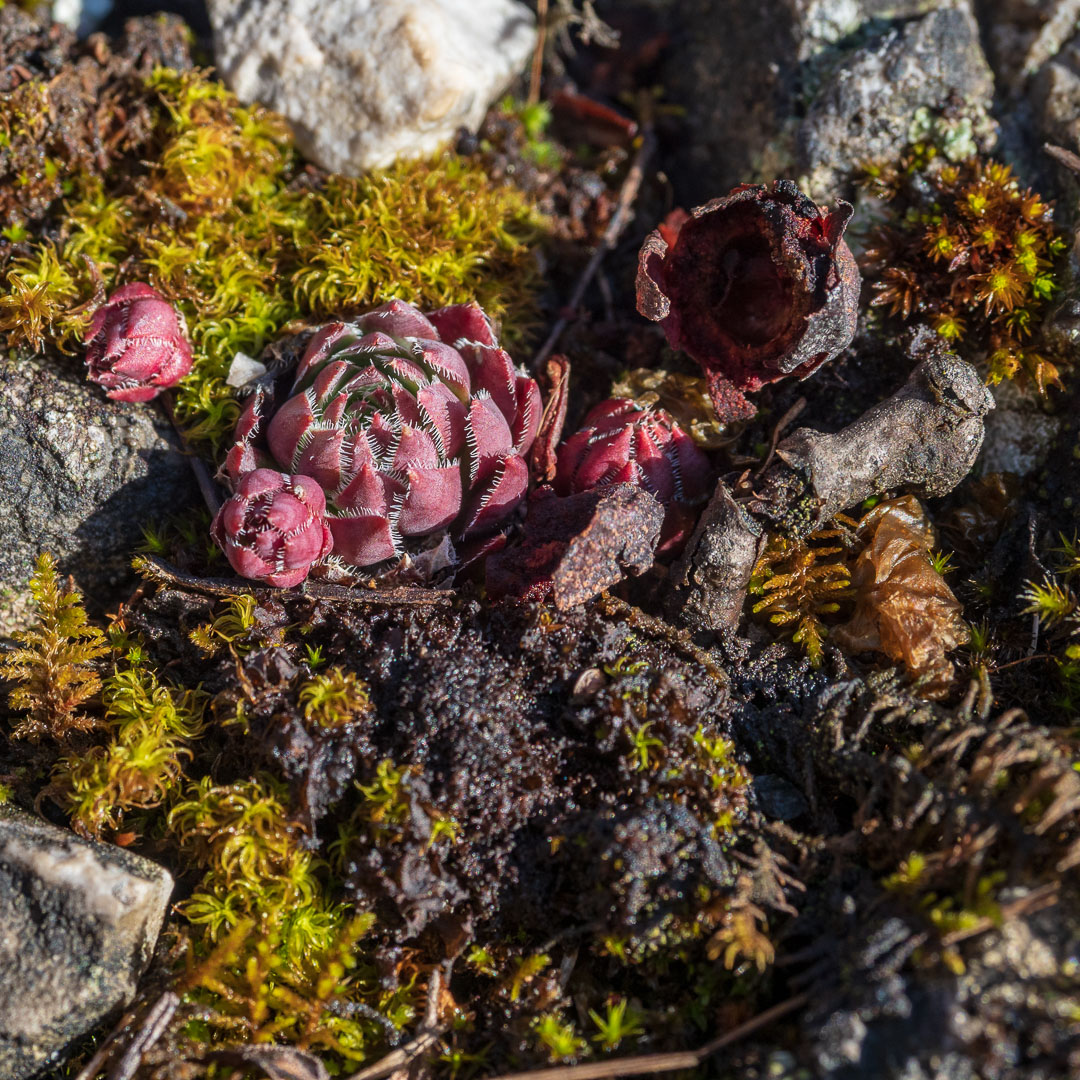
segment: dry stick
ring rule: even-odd
[[[246,580],[221,578],[201,578],[183,572],[159,557],[151,555],[138,556],[136,569],[154,583],[214,597],[231,597],[241,595],[252,595],[257,598],[306,597],[351,605],[364,604],[419,606],[434,606],[452,603],[455,594],[453,590],[403,586],[391,587],[343,586],[325,582],[307,581],[297,590],[291,591],[261,586]]]
[[[428,986],[426,1011],[422,1027],[417,1036],[404,1045],[394,1050],[372,1065],[352,1075],[348,1080],[379,1080],[406,1066],[436,1043],[445,1031],[445,1027],[437,1024],[438,1000],[442,982],[440,969],[433,968]]]
[[[800,397],[785,413],[776,424],[774,428],[768,453],[765,459],[754,474],[755,479],[759,478],[772,462],[778,445],[783,433],[787,428],[801,413],[807,405],[807,401],[804,397]]]
[[[110,1072],[107,1080],[131,1080],[141,1064],[143,1056],[164,1034],[172,1020],[180,1004],[180,998],[176,993],[169,991],[161,996],[144,1018],[141,1028]]]
[[[79,1072],[75,1080],[94,1080],[106,1060],[112,1052],[115,1044],[125,1030],[134,1020],[137,1014],[136,1010],[131,1010],[123,1016],[111,1032],[100,1045],[95,1053]]]
[[[548,0],[537,0],[537,39],[532,61],[528,102],[531,106],[539,102],[544,53],[546,45],[548,4]]]
[[[110,1080],[118,1076],[131,1076],[135,1069],[126,1072],[134,1055],[140,1059],[143,1052],[151,1047],[161,1036],[179,1004],[179,997],[170,991],[163,994],[143,1018],[140,1028],[110,1074]],[[138,1014],[138,1006],[124,1015],[88,1062],[83,1067],[74,1080],[93,1080],[112,1053],[118,1040],[134,1022]]]
[[[776,1020],[802,1007],[808,1002],[809,994],[802,993],[767,1010],[696,1050],[643,1055],[573,1066],[555,1067],[498,1076],[493,1080],[611,1080],[618,1077],[652,1075],[659,1073],[695,1068],[716,1052]]]
[[[615,210],[601,240],[579,277],[565,309],[574,312],[580,304],[587,288],[606,254],[613,249],[624,229],[632,217],[632,209],[643,181],[647,164],[655,149],[655,136],[650,126],[642,130],[641,142],[630,169],[621,187]],[[564,314],[557,321],[547,339],[533,360],[533,370],[538,370],[554,350],[563,332],[569,324],[569,320]]]
[[[1001,908],[998,919],[984,917],[971,926],[954,931],[942,937],[941,945],[947,947],[996,928],[1008,920],[1022,914],[1032,914],[1058,903],[1059,882],[1051,882],[1037,888],[1027,895]]]

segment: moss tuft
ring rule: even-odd
[[[135,645],[117,665],[104,686],[105,724],[113,732],[109,743],[61,760],[53,774],[53,791],[61,793],[72,814],[72,826],[83,835],[95,837],[122,829],[129,813],[158,807],[177,792],[183,777],[183,762],[191,754],[188,743],[202,733],[205,696],[197,690],[174,689],[161,683],[152,668],[145,663],[141,648]]]
[[[1051,384],[1060,388],[1060,367],[1069,357],[1040,339],[1039,330],[1053,297],[1060,291],[1066,240],[1053,221],[1052,206],[1031,189],[1024,189],[1007,165],[974,157],[957,164],[942,161],[931,146],[916,145],[896,167],[869,167],[863,180],[872,193],[885,201],[890,217],[875,231],[863,262],[877,294],[870,304],[885,307],[890,315],[906,320],[917,316],[926,321],[962,355],[985,366],[991,383],[1018,378],[1029,380],[1043,395]]]
[[[101,630],[89,624],[81,597],[70,582],[64,583],[59,576],[52,556],[45,552],[39,558],[29,586],[39,614],[37,626],[14,634],[18,647],[0,661],[0,676],[17,684],[9,693],[9,705],[14,711],[25,714],[14,724],[12,736],[37,742],[43,734],[64,742],[74,733],[91,730],[97,724],[94,718],[83,713],[80,708],[95,697],[101,689],[101,680],[94,668],[94,662],[110,652],[106,637]]]
[[[493,318],[505,320],[504,336],[512,343],[527,327],[539,272],[529,250],[542,224],[530,201],[518,189],[490,181],[481,165],[450,153],[429,161],[403,163],[356,179],[304,170],[281,118],[257,106],[241,106],[222,84],[197,71],[181,73],[159,67],[146,82],[156,113],[153,151],[139,171],[75,179],[58,228],[59,243],[34,246],[7,267],[7,288],[0,291],[0,323],[17,343],[74,349],[87,323],[83,305],[95,296],[95,272],[109,291],[125,281],[147,280],[178,304],[187,320],[195,354],[194,370],[178,389],[176,411],[192,438],[220,443],[230,432],[239,409],[225,379],[236,353],[256,354],[292,322],[346,315],[397,296],[431,308],[475,298]]]

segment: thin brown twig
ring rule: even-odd
[[[539,102],[542,75],[544,54],[546,46],[548,14],[548,0],[537,0],[537,39],[532,60],[528,101],[531,106]]]
[[[697,1067],[716,1052],[780,1018],[803,1007],[809,999],[809,994],[802,993],[778,1004],[695,1050],[641,1055],[571,1066],[561,1066],[498,1076],[493,1080],[613,1080],[618,1077],[651,1075]]]
[[[776,424],[772,434],[769,451],[765,459],[753,475],[755,480],[761,476],[772,462],[779,442],[785,430],[801,413],[807,405],[807,401],[804,397],[800,397],[784,414]]]
[[[75,1080],[94,1080],[111,1054],[117,1041],[125,1030],[134,1020],[137,1014],[136,1010],[132,1010],[124,1014],[108,1036],[103,1040],[94,1054],[78,1073]]]
[[[585,292],[600,266],[605,255],[613,249],[626,226],[632,218],[632,211],[656,144],[655,136],[650,126],[645,126],[642,131],[640,144],[634,159],[620,190],[615,210],[600,241],[578,279],[564,310],[574,312],[579,307]],[[566,315],[561,315],[533,361],[533,370],[538,370],[554,350],[560,338],[570,321]]]
[[[372,1065],[352,1075],[348,1080],[380,1080],[402,1069],[437,1043],[446,1029],[437,1023],[438,1001],[442,983],[441,971],[436,968],[432,971],[428,986],[426,1011],[423,1024],[417,1035],[407,1043],[389,1053]]]
[[[164,1035],[180,1004],[180,998],[175,992],[167,991],[161,996],[144,1017],[139,1030],[126,1048],[109,1073],[108,1080],[130,1080],[134,1076],[142,1062],[143,1056]]]
[[[179,1004],[179,997],[171,991],[166,991],[142,1017],[139,1028],[109,1073],[109,1080],[130,1080],[141,1061],[142,1054],[160,1039],[176,1011]],[[134,1023],[138,1015],[138,1005],[122,1017],[91,1058],[81,1069],[75,1080],[94,1080],[107,1060],[111,1057],[121,1037]]]
[[[994,664],[993,671],[996,673],[1018,665],[1037,660],[1044,660],[1059,659],[1053,654],[1035,654],[1022,657],[1004,664]]]
[[[452,603],[454,590],[401,586],[391,588],[358,586],[351,587],[309,580],[297,591],[282,590],[258,585],[246,580],[221,578],[202,578],[187,574],[155,555],[140,555],[135,568],[155,583],[214,597],[229,597],[241,595],[252,595],[259,599],[287,596],[301,596],[347,604],[372,604],[402,606],[434,606]]]
[[[1055,905],[1058,901],[1059,882],[1051,882],[1033,890],[1027,895],[1002,907],[998,918],[984,917],[973,925],[952,932],[942,937],[941,945],[947,947],[988,931],[1021,914],[1030,914]]]

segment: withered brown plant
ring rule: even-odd
[[[101,691],[101,680],[92,663],[110,651],[105,635],[100,629],[89,624],[81,597],[71,581],[63,582],[58,574],[54,558],[46,552],[40,556],[30,586],[38,611],[37,625],[12,635],[19,646],[0,662],[0,676],[16,684],[9,694],[9,704],[12,710],[26,714],[13,725],[13,736],[37,742],[43,734],[63,742],[74,733],[91,730],[97,721],[79,709]]]
[[[931,557],[935,534],[918,500],[908,495],[878,504],[859,521],[858,534],[865,545],[853,565],[851,579],[857,601],[851,620],[834,631],[834,639],[841,648],[851,652],[876,651],[904,664],[910,677],[919,680],[919,695],[932,698],[945,696],[954,679],[954,668],[945,653],[967,641],[970,633],[961,617],[961,606]]]

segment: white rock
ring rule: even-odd
[[[54,21],[62,23],[83,37],[96,30],[113,9],[113,0],[54,0],[51,13]]]
[[[231,387],[239,388],[266,374],[267,370],[266,365],[242,352],[237,352],[232,360],[226,379],[226,384]]]
[[[527,63],[536,43],[535,16],[518,0],[208,0],[217,65],[228,85],[246,102],[258,101],[282,114],[291,122],[301,152],[322,167],[351,175],[390,164],[397,158],[423,156],[439,150],[460,127],[477,128],[489,106]]]

